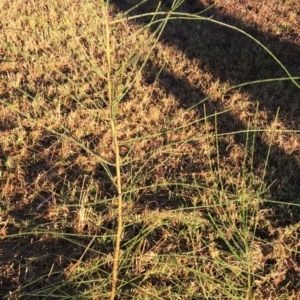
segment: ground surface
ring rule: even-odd
[[[212,7],[213,1],[185,1],[176,11],[183,13],[196,14],[208,8],[201,16],[236,27],[255,38],[277,57],[286,69],[259,45],[241,32],[208,20],[171,18],[162,31],[158,21],[163,15],[157,15],[149,26],[152,16],[146,14],[157,9],[158,1],[149,1],[124,15],[137,1],[111,1],[108,11],[97,1],[12,1],[0,0],[0,235],[0,295],[5,299],[109,299],[118,220],[117,183],[121,180],[123,225],[117,291],[119,299],[299,299],[300,249],[299,239],[300,167],[300,89],[288,77],[286,70],[293,76],[300,76],[300,1],[218,0]],[[157,12],[170,11],[173,1],[163,1]],[[105,22],[109,22],[110,34],[106,35]],[[259,80],[266,82],[244,85],[240,84]],[[120,175],[116,162],[121,158]],[[115,137],[118,141],[119,157],[116,150]]]

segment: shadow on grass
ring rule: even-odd
[[[32,186],[32,180],[42,170],[52,170],[52,179],[58,183],[53,191],[41,192],[31,200],[26,199],[26,195],[17,189],[11,200],[11,210],[5,224],[1,222],[0,265],[0,298],[5,299],[42,299],[47,299],[69,297],[76,300],[88,289],[88,285],[83,281],[88,281],[93,274],[97,272],[97,278],[103,278],[103,293],[106,293],[111,267],[101,261],[101,254],[109,251],[113,252],[113,243],[108,237],[105,243],[96,241],[88,248],[86,247],[94,236],[93,234],[79,234],[70,223],[72,218],[77,219],[77,209],[79,204],[72,201],[72,196],[64,186],[70,184],[84,186],[84,178],[88,173],[75,164],[69,170],[70,175],[68,183],[64,182],[58,174],[57,168],[53,168],[48,160],[41,159],[32,166],[28,166],[27,172],[31,176],[25,176],[25,186]],[[95,226],[95,231],[101,236],[111,235],[112,224],[108,223],[102,226]],[[106,190],[111,190],[111,182],[100,169],[97,175],[102,177],[101,183],[97,182],[99,187],[105,180]],[[96,204],[99,210],[106,211],[109,200]],[[80,267],[78,262],[86,268],[89,272],[74,272],[75,267]],[[60,200],[56,203],[55,192]],[[3,170],[9,173],[15,170]],[[5,198],[1,199],[2,207]],[[72,195],[77,199],[79,195]],[[78,277],[82,282],[78,284]],[[5,238],[7,233],[10,238]],[[60,202],[64,199],[65,203]]]
[[[43,206],[39,207],[40,197],[34,201],[13,211],[10,216],[13,220],[6,229],[11,238],[1,240],[0,249],[1,256],[0,263],[0,295],[2,299],[53,299],[57,298],[78,299],[90,288],[88,283],[94,275],[97,279],[97,285],[104,295],[107,291],[108,282],[111,272],[111,267],[105,262],[101,261],[102,253],[109,251],[113,252],[113,245],[110,239],[104,243],[94,239],[94,234],[78,234],[69,223],[72,212],[66,214],[63,222],[50,221],[45,214],[48,208]],[[97,227],[99,236],[109,234],[105,228],[103,232]],[[92,239],[93,245],[87,246]],[[35,233],[32,232],[31,228],[35,228]],[[46,207],[53,204],[45,204]]]
[[[214,76],[212,80],[219,80],[232,86],[263,79],[287,77],[287,75],[273,58],[251,39],[236,31],[207,21],[171,20],[167,25],[161,37],[161,42],[169,46],[175,47],[182,52],[191,60],[196,59],[201,62],[198,69],[204,69]],[[300,204],[300,150],[296,148],[292,153],[288,153],[281,147],[277,145],[268,145],[257,135],[254,152],[254,166],[262,165],[270,148],[270,154],[265,181],[267,186],[271,186],[270,190],[272,199],[279,201]],[[247,93],[252,101],[259,102],[259,110],[267,113],[268,123],[274,120],[278,107],[280,107],[279,118],[287,129],[295,130],[299,129],[300,121],[300,90],[290,81],[279,81],[271,83],[263,83],[244,86],[240,90]],[[299,76],[300,56],[300,44],[282,40],[278,37],[261,31],[246,24],[241,20],[212,8],[205,12],[204,16],[213,16],[214,19],[239,28],[250,34],[265,45],[283,64],[288,70],[292,76]],[[206,97],[202,91],[196,89],[186,81],[163,69],[158,80],[159,84],[169,93],[173,94],[185,109],[196,104],[194,93],[198,93],[198,101]],[[247,120],[237,119],[232,113],[227,113],[218,118],[218,132],[223,133],[236,131],[247,130]],[[299,221],[298,209],[289,210],[286,205],[282,206],[275,205],[281,217],[281,225],[285,226]],[[187,1],[180,7],[180,11],[194,13],[201,11],[206,7],[199,2]],[[133,10],[129,14],[136,15],[154,11],[159,1],[150,1]],[[121,1],[115,0],[110,2],[121,11],[125,12],[141,1]],[[226,107],[226,94],[219,102],[209,103],[210,112],[221,111]],[[160,68],[153,61],[149,60],[145,74],[158,74]],[[173,1],[165,1],[161,9],[169,9]],[[150,20],[146,18],[141,18],[136,21],[146,25]],[[154,77],[145,79],[150,82],[154,82]],[[221,156],[224,147],[220,144]],[[149,29],[155,31],[155,25]]]

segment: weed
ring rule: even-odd
[[[297,68],[299,28],[296,17],[299,6],[296,1],[268,1],[278,14],[259,1],[230,1],[219,1],[213,5],[207,1],[103,1],[85,0],[73,1],[9,1],[3,0],[0,4],[1,25],[0,30],[0,223],[1,229],[0,294],[3,299],[295,299],[299,296],[299,120],[299,76]]]

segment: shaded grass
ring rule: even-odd
[[[289,129],[279,115],[260,108],[263,104],[251,98],[255,93],[233,87],[230,81],[225,82],[200,64],[196,54],[184,53],[177,44],[169,44],[157,39],[167,28],[150,15],[145,25],[127,20],[115,6],[91,1],[63,2],[29,2],[27,6],[17,1],[13,3],[2,1],[1,12],[11,16],[1,31],[1,189],[1,296],[8,299],[28,298],[33,299],[107,299],[116,292],[118,299],[249,299],[298,297],[299,233],[297,211],[297,189],[286,194],[273,186],[288,184],[292,169],[279,170],[277,161],[283,160],[283,164],[295,164],[299,159],[297,152],[299,141],[296,123]],[[286,103],[291,94],[282,94],[282,103]],[[152,7],[157,11],[165,9],[163,5]],[[262,93],[266,99],[270,93],[267,88]],[[115,291],[113,273],[117,276]],[[173,15],[165,14],[164,21]],[[277,206],[282,214],[276,215]],[[285,197],[294,193],[294,198]]]

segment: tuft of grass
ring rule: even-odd
[[[18,0],[0,2],[0,48],[0,234],[0,295],[4,299],[296,299],[299,295],[299,159],[299,121],[296,102],[299,92],[299,77],[294,66],[276,52],[278,34],[268,21],[279,18],[256,1],[238,5],[240,9],[234,10],[222,0],[209,7],[206,2],[176,1],[96,1],[92,0],[24,2]],[[269,4],[284,12],[279,23],[281,39],[290,40],[292,27],[300,35],[295,23],[298,4],[292,1],[280,4],[273,0]],[[286,51],[292,52],[299,46],[291,41]],[[267,37],[269,44],[264,41],[260,33]]]

